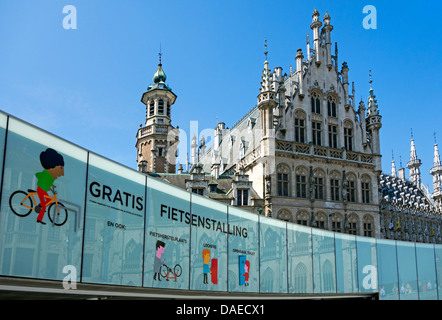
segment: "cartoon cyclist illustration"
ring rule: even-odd
[[[44,170],[35,174],[38,180],[37,185],[37,192],[40,202],[40,204],[36,206],[35,210],[38,214],[37,221],[38,223],[47,224],[42,221],[46,210],[46,206],[49,201],[48,191],[52,189],[54,181],[61,176],[64,176],[64,161],[63,156],[53,149],[49,148],[40,154],[40,161],[42,166]]]
[[[156,243],[156,251],[154,261],[154,280],[161,281],[160,272],[161,268],[165,262],[166,261],[162,262],[161,258],[163,253],[166,251],[164,251],[165,243],[163,242],[158,240]],[[158,278],[157,280],[157,276],[158,274]]]

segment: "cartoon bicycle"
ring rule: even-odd
[[[173,272],[171,268],[164,264],[163,264],[160,269],[160,275],[168,281],[170,280],[168,279],[173,279],[176,281],[178,277],[180,277],[182,273],[182,267],[178,264],[175,265],[173,270]]]
[[[9,199],[9,203],[10,207],[14,214],[20,217],[25,217],[29,215],[33,210],[37,212],[35,203],[38,203],[38,193],[34,190],[28,189],[28,192],[22,191],[20,190],[13,192]],[[46,204],[48,211],[48,215],[49,219],[53,225],[60,226],[64,225],[67,221],[68,213],[66,208],[63,203],[59,202],[57,198],[57,193],[55,190],[55,186],[52,186],[51,190],[54,196],[45,195],[45,199],[49,199]]]

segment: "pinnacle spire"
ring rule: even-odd
[[[369,70],[369,81],[368,81],[370,85],[368,101],[368,115],[375,115],[379,114],[377,102],[376,97],[376,95],[374,95],[374,91],[372,85],[373,81],[372,76],[372,72],[373,71]]]
[[[265,37],[265,50],[264,55],[265,53],[265,58],[264,67],[262,72],[263,74],[261,78],[262,78],[261,85],[261,92],[270,91],[271,89],[271,71],[268,65],[269,65],[267,58],[268,51],[267,48],[267,40]]]
[[[441,166],[440,153],[439,155],[438,145],[436,139],[436,133],[434,133],[435,140],[434,149],[434,158],[433,165],[434,167]]]
[[[410,161],[415,160],[417,160],[417,156],[416,149],[413,137],[411,140],[410,157]]]
[[[410,155],[410,159],[407,165],[410,171],[410,181],[416,183],[416,185],[420,186],[421,179],[420,175],[420,171],[419,167],[421,166],[421,161],[417,156],[415,144],[414,142],[413,131],[411,131],[411,140]]]
[[[396,167],[394,158],[394,154],[392,150],[392,167],[391,176],[396,177],[397,177]]]
[[[434,145],[434,155],[433,166],[430,171],[430,174],[433,175],[433,199],[434,199],[437,206],[441,209],[442,209],[442,167],[441,163],[440,156],[436,139],[436,133],[434,133],[435,144]]]
[[[439,166],[441,166],[441,163],[438,147],[436,143],[434,146],[434,167]]]
[[[264,44],[265,48],[265,52],[264,50],[265,57],[265,61],[267,61],[268,50],[267,45],[267,40],[265,36],[265,46]]]

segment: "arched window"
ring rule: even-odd
[[[346,150],[351,151],[353,150],[353,134],[354,136],[353,123],[350,121],[348,120],[344,122],[344,146]]]
[[[318,228],[325,229],[327,228],[327,217],[325,213],[323,212],[318,212],[315,217],[316,224]]]
[[[334,292],[335,290],[334,269],[330,261],[326,260],[323,265],[322,268],[322,274],[323,288],[323,292]]]
[[[343,217],[342,215],[338,213],[333,213],[331,219],[331,225],[332,231],[337,232],[342,232],[343,226]]]
[[[283,196],[288,197],[289,195],[289,182],[290,170],[288,166],[284,164],[280,164],[277,168],[277,186],[278,196]]]
[[[374,220],[372,216],[367,214],[367,215],[364,216],[363,221],[363,230],[364,236],[371,237],[373,237],[373,232]]]
[[[339,201],[341,192],[340,189],[340,184],[341,178],[339,172],[335,171],[333,171],[330,175],[330,199],[333,201]]]
[[[295,269],[294,276],[294,287],[295,285],[294,292],[297,293],[306,293],[307,289],[307,268],[304,263],[300,262],[296,267]]]
[[[304,167],[298,167],[295,172],[296,174],[296,197],[301,198],[307,198],[307,178],[308,170]]]
[[[298,224],[307,226],[308,224],[309,216],[308,212],[302,210],[298,212],[296,216],[296,223]]]
[[[358,230],[359,220],[358,216],[354,213],[353,213],[349,215],[348,220],[348,233],[353,235],[357,235],[359,234]]]
[[[365,175],[361,178],[361,184],[362,198],[362,202],[365,203],[370,203],[371,201],[371,181],[369,176]]]
[[[320,146],[321,144],[321,122],[317,121],[312,121],[312,141],[314,145],[316,145]]]
[[[356,181],[357,181],[356,177],[353,173],[349,173],[346,178],[347,190],[347,201],[350,202],[355,202],[357,201],[356,194]]]
[[[321,97],[319,93],[315,91],[314,90],[311,94],[311,109],[312,113],[316,113],[319,114],[321,113],[320,100]]]
[[[304,112],[299,110],[295,112],[294,126],[295,132],[295,141],[301,143],[305,143],[305,121],[306,117]]]
[[[335,96],[333,95],[329,95],[327,98],[327,106],[328,116],[335,117],[337,117],[337,100]]]
[[[314,179],[313,186],[314,195],[314,199],[324,200],[324,183],[325,175],[323,171],[318,169],[314,171],[314,176],[313,174]]]
[[[278,218],[279,219],[285,221],[290,221],[291,215],[290,211],[286,210],[287,209],[283,209],[279,211],[277,216]]]
[[[328,128],[329,146],[332,148],[337,148],[338,146],[338,136],[337,132],[338,130],[338,126],[334,124],[330,124],[329,123]]]

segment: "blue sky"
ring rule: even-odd
[[[422,160],[422,177],[425,184],[431,185],[430,169],[433,161],[433,132],[437,132],[438,143],[442,142],[440,101],[442,65],[439,15],[442,5],[439,1],[416,2],[404,1],[266,1],[259,0],[185,1],[47,0],[35,1],[0,1],[0,109],[88,149],[136,169],[135,135],[140,123],[144,123],[145,109],[140,100],[157,68],[160,43],[163,55],[162,60],[168,83],[178,98],[172,110],[173,125],[178,126],[188,135],[186,143],[190,144],[190,121],[198,121],[198,130],[215,128],[218,119],[231,127],[256,104],[264,58],[264,37],[268,42],[270,68],[280,66],[288,74],[290,65],[295,66],[296,49],[301,48],[306,51],[306,34],[310,32],[311,16],[315,6],[322,16],[328,11],[333,27],[332,42],[338,42],[339,63],[348,62],[350,82],[355,82],[356,98],[367,100],[369,86],[368,75],[370,68],[373,74],[373,86],[383,118],[381,133],[381,147],[384,171],[390,172],[393,151],[398,168],[400,156],[405,166],[410,154],[410,133],[412,127],[418,155]],[[77,10],[77,30],[64,30],[62,23],[65,16],[62,11],[65,5],[74,5]],[[376,6],[377,29],[365,30],[362,25],[365,5]]]

